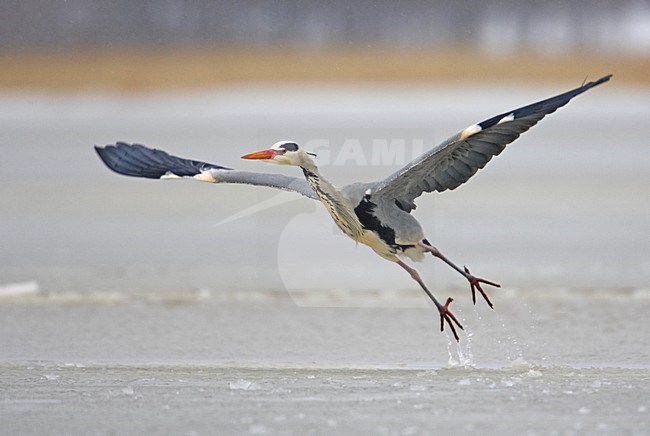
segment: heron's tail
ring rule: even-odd
[[[157,179],[167,176],[192,177],[206,170],[213,169],[220,169],[229,170],[229,168],[204,162],[177,157],[157,149],[151,149],[139,144],[129,144],[122,142],[118,142],[114,145],[108,145],[104,147],[95,146],[96,151],[103,162],[112,170],[123,175]]]

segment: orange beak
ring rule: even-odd
[[[279,155],[279,151],[271,149],[266,149],[268,150],[264,150],[256,152],[255,152],[242,156],[242,159],[255,160],[269,160],[274,158],[278,153]]]

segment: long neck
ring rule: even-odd
[[[321,176],[313,160],[309,159],[301,164],[301,168],[309,185],[325,206],[339,228],[347,235],[353,239],[357,240],[362,236],[363,228],[356,215],[353,208],[337,189],[328,181]]]

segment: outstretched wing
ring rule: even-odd
[[[547,115],[565,105],[574,97],[610,79],[611,74],[567,92],[493,117],[475,125],[470,126],[432,149],[376,185],[372,196],[395,202],[402,209],[408,212],[415,208],[414,200],[424,192],[452,190],[463,184],[509,144]]]
[[[112,170],[120,174],[130,176],[156,179],[179,178],[191,178],[205,182],[246,184],[271,187],[284,190],[297,192],[309,198],[316,199],[317,197],[308,185],[306,180],[278,174],[259,173],[235,170],[221,166],[204,162],[176,157],[161,150],[149,148],[139,144],[129,144],[122,142],[118,142],[114,145],[108,145],[104,147],[95,146],[96,151],[103,162]]]

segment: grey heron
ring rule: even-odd
[[[376,182],[351,184],[338,189],[322,176],[311,154],[292,141],[279,141],[268,149],[244,155],[243,159],[301,167],[304,178],[283,175],[240,171],[218,165],[173,156],[161,150],[148,148],[142,145],[119,142],[113,145],[95,148],[101,159],[111,170],[124,175],[156,179],[175,178],[189,178],[212,183],[236,183],[271,187],[295,192],[323,204],[340,230],[352,239],[368,246],[384,259],[395,263],[408,272],[439,310],[441,332],[447,322],[457,342],[459,338],[456,328],[464,328],[450,310],[451,297],[442,304],[427,287],[416,270],[403,260],[422,261],[427,253],[439,258],[463,276],[469,282],[473,303],[476,304],[476,292],[480,293],[491,309],[493,305],[481,284],[500,287],[497,283],[474,276],[467,267],[460,268],[428,241],[420,224],[411,213],[416,207],[414,200],[425,192],[453,190],[465,182],[509,144],[547,115],[565,105],[574,97],[610,79],[610,74],[562,94],[500,114],[464,129],[384,179]]]

